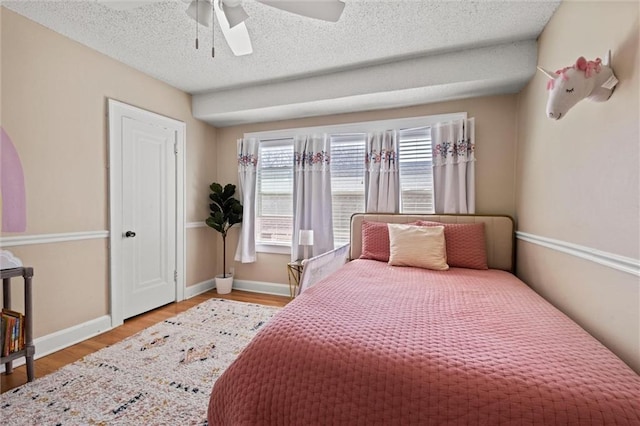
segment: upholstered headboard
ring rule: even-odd
[[[474,223],[481,222],[485,224],[485,231],[487,254],[487,260],[489,268],[513,271],[514,263],[514,224],[513,219],[507,216],[458,215],[415,215],[393,214],[379,214],[354,214],[351,219],[350,259],[356,259],[361,255],[362,245],[362,239],[361,230],[363,221],[368,221],[392,223],[409,223],[418,220],[423,220],[447,223]]]

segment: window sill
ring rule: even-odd
[[[273,245],[263,244],[256,244],[256,252],[265,253],[280,254],[284,254],[291,255],[291,247],[288,245],[279,245],[271,244]]]

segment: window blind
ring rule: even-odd
[[[332,205],[334,236],[334,243],[336,247],[348,243],[350,238],[350,219],[353,213],[364,212],[365,204],[364,191],[365,153],[365,141],[366,135],[362,133],[351,133],[331,135],[331,173]]]
[[[432,155],[431,138],[431,130],[429,126],[409,129],[404,129],[399,132],[399,165],[401,194],[400,198],[401,204],[400,209],[402,213],[434,213],[433,195]]]
[[[293,144],[291,139],[285,139],[260,143],[259,158],[257,177],[256,230],[256,244],[278,244],[290,245],[292,238],[293,199]]]

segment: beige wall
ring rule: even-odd
[[[516,113],[517,95],[500,96],[487,97],[402,108],[301,119],[221,128],[217,129],[217,157],[218,179],[225,183],[237,183],[236,142],[245,133],[281,129],[295,128],[431,115],[458,112],[467,112],[469,117],[476,117],[476,211],[481,214],[500,214],[515,215],[515,159]],[[256,262],[252,264],[235,263],[236,279],[280,283],[287,283],[286,263],[291,259],[289,255],[258,253]],[[227,260],[231,263],[237,244],[237,230],[229,234]],[[217,272],[222,271],[221,260],[218,260]]]
[[[106,117],[107,98],[112,98],[186,122],[186,221],[193,222],[203,221],[208,213],[208,185],[216,177],[215,128],[192,118],[190,96],[1,7],[2,125],[15,144],[24,168],[27,199],[27,234],[44,234],[108,230],[107,122]],[[10,248],[24,263],[35,267],[35,337],[41,336],[94,319],[108,313],[108,260],[107,241],[103,239]],[[215,234],[206,228],[189,228],[187,232],[187,285],[214,277]]]
[[[518,116],[517,180],[516,190],[518,227],[520,231],[551,238],[635,259],[640,258],[640,181],[639,82],[640,78],[638,12],[638,2],[563,2],[539,38],[538,64],[552,70],[568,66],[581,55],[593,60],[612,50],[614,71],[620,82],[610,100],[605,103],[582,101],[558,122],[545,118],[546,78],[539,72],[519,95]],[[520,277],[604,343],[635,369],[640,372],[640,283],[638,277],[528,243],[518,242],[518,273]]]

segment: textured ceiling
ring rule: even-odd
[[[246,92],[247,87],[261,88],[274,83],[281,84],[311,77],[310,81],[318,81],[321,75],[342,75],[357,79],[354,70],[368,70],[394,63],[412,64],[416,58],[446,57],[454,52],[535,40],[559,5],[560,1],[483,1],[347,0],[343,15],[337,23],[319,21],[287,13],[250,0],[244,0],[243,5],[250,16],[246,24],[252,39],[254,54],[236,58],[229,50],[218,27],[214,31],[216,58],[210,58],[211,29],[200,26],[200,50],[194,49],[195,23],[185,13],[188,3],[181,0],[151,2],[130,10],[120,11],[110,8],[95,0],[73,1],[3,1],[2,5],[45,26],[184,91],[210,100],[219,91],[228,96],[239,90]],[[252,121],[239,116],[233,121],[217,122],[210,114],[202,113],[200,117],[218,125]],[[527,61],[529,79],[535,68],[535,45],[532,60]],[[337,94],[332,98],[349,103],[344,99],[355,95],[347,90],[343,95]],[[514,70],[506,66],[504,79],[512,80]],[[332,113],[331,109],[321,109],[307,114]],[[427,88],[422,83],[401,89]],[[240,113],[248,107],[242,106],[236,111],[222,111],[226,113]],[[512,90],[520,90],[511,81],[506,84]],[[400,90],[394,87],[379,89],[384,92]],[[380,79],[379,75],[370,72],[370,79]],[[290,90],[285,87],[282,93],[285,98]],[[416,75],[427,71],[414,69]],[[376,93],[376,88],[370,88],[368,93]],[[450,85],[452,81],[442,81],[443,85]],[[290,118],[290,113],[282,116],[277,118]],[[194,104],[201,98],[195,95]]]

